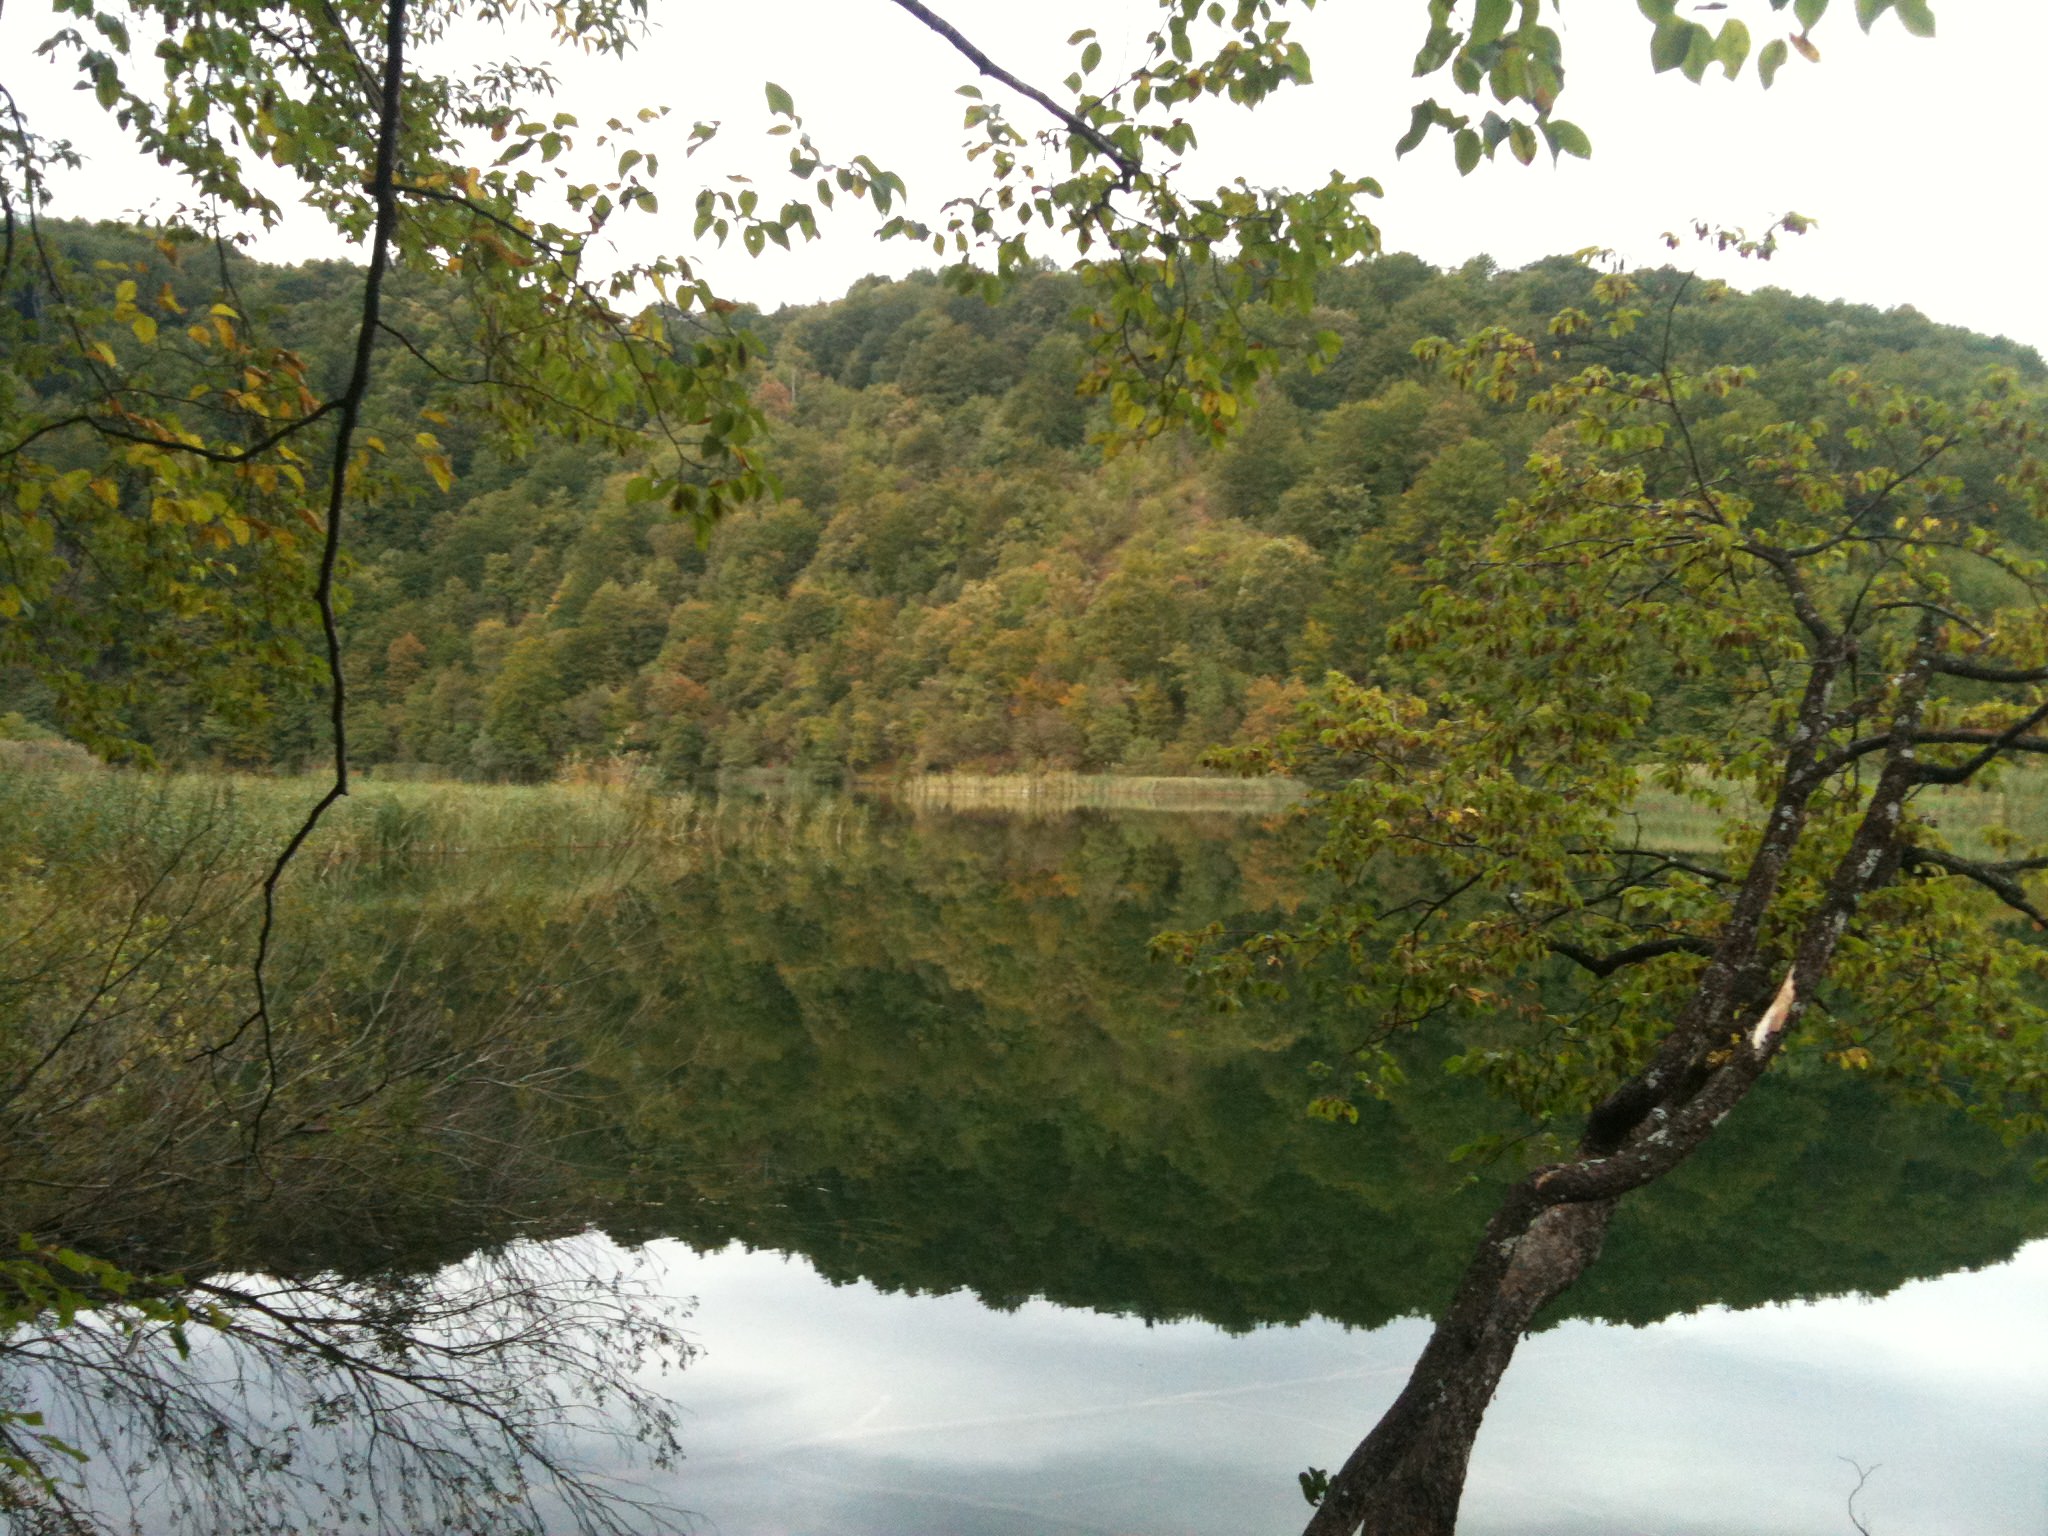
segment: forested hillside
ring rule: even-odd
[[[355,759],[457,776],[535,780],[571,764],[631,753],[675,780],[757,766],[829,773],[947,769],[1184,773],[1209,749],[1281,718],[1306,684],[1332,668],[1360,677],[1398,666],[1381,643],[1444,535],[1475,530],[1516,487],[1545,420],[1462,392],[1413,356],[1416,341],[1502,325],[1535,336],[1556,310],[1591,303],[1595,273],[1565,257],[1502,273],[1483,257],[1447,273],[1393,254],[1336,273],[1309,327],[1341,342],[1328,368],[1285,372],[1220,453],[1171,440],[1106,459],[1092,441],[1097,405],[1074,389],[1084,363],[1070,278],[1034,275],[992,307],[929,276],[865,281],[834,303],[754,317],[779,500],[732,515],[701,544],[690,524],[629,493],[633,465],[542,441],[510,464],[474,450],[447,345],[465,322],[460,297],[399,276],[370,417],[381,454],[345,575]],[[1728,296],[1663,272],[1650,275],[1643,334],[1560,341],[1633,361],[1669,340],[1679,361],[1752,365],[1757,383],[1719,406],[1743,424],[1821,412],[1828,375],[1847,366],[1917,389],[1958,394],[1994,365],[2042,376],[2033,351],[1933,324],[1916,314],[1810,301],[1775,290]],[[70,232],[77,260],[116,264],[203,317],[224,292],[238,320],[304,352],[315,380],[342,370],[353,282],[338,264],[168,263],[136,237],[105,228]],[[289,766],[319,751],[315,706],[265,697],[234,717],[187,708],[170,674],[125,706],[133,729],[165,760]],[[0,674],[0,710],[17,734],[64,723],[25,675]],[[309,631],[284,599],[272,610],[285,649]]]

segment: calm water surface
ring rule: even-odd
[[[1418,1044],[1414,1094],[1349,1129],[1306,1119],[1307,1065],[1350,1027],[1341,1009],[1310,999],[1221,1018],[1193,1006],[1143,948],[1155,930],[1216,919],[1249,925],[1300,899],[1285,837],[1245,822],[1085,815],[1040,822],[870,814],[805,852],[743,858],[665,884],[633,912],[664,956],[616,1001],[635,1064],[663,1085],[643,1103],[633,1157],[656,1196],[623,1237],[650,1239],[673,1293],[694,1296],[702,1358],[674,1382],[688,1460],[658,1490],[730,1536],[1290,1531],[1306,1516],[1294,1475],[1339,1462],[1397,1390],[1500,1182],[1512,1171],[1451,1169],[1443,1149],[1504,1124],[1499,1109],[1430,1069],[1442,1042]],[[2048,1197],[2016,1156],[1949,1116],[1887,1104],[1846,1074],[1812,1072],[1773,1086],[1694,1167],[1625,1213],[1599,1271],[1516,1359],[1475,1454],[1464,1528],[1477,1533],[1847,1533],[1855,1463],[1876,1468],[1855,1507],[1874,1531],[2018,1536],[2048,1531],[2048,1251]]]
[[[455,1231],[431,1200],[365,1201],[384,1216],[296,1223],[284,1252],[251,1235],[244,1270],[431,1274],[477,1249],[586,1231],[642,1257],[667,1295],[693,1298],[698,1359],[664,1385],[684,1414],[682,1464],[638,1486],[726,1536],[1289,1532],[1306,1518],[1295,1474],[1338,1464],[1397,1389],[1513,1165],[1453,1166],[1446,1149],[1526,1125],[1438,1065],[1455,1041],[1412,1041],[1409,1089],[1348,1127],[1310,1120],[1311,1063],[1341,1058],[1362,1020],[1315,994],[1219,1015],[1146,952],[1160,929],[1270,924],[1312,899],[1287,830],[1240,818],[1155,815],[928,816],[836,803],[758,810],[691,850],[582,858],[425,859],[329,869],[309,897],[329,909],[301,931],[389,962],[456,1015],[526,996],[585,1112],[535,1208]],[[1879,1536],[2043,1536],[2048,1513],[2048,1189],[2027,1176],[2039,1148],[2011,1150],[1952,1115],[1884,1100],[1856,1074],[1793,1063],[1677,1175],[1622,1208],[1602,1261],[1516,1360],[1477,1446],[1465,1530],[1612,1536],[1850,1536],[1851,1461],[1875,1468],[1856,1510]]]
[[[1293,1483],[1303,1465],[1337,1462],[1395,1393],[1427,1332],[1416,1320],[1353,1331],[1321,1320],[1234,1337],[1197,1322],[1154,1325],[1036,1302],[999,1314],[964,1295],[912,1297],[823,1282],[802,1259],[732,1249],[707,1255],[664,1244],[670,1282],[698,1296],[705,1357],[677,1383],[690,1459],[668,1492],[728,1536],[945,1532],[1019,1536],[1034,1532],[1237,1533],[1296,1530],[1307,1512]],[[1857,1463],[1876,1468],[1856,1506],[1873,1531],[2021,1536],[2048,1530],[2048,1250],[2037,1242],[2005,1266],[1908,1285],[1882,1300],[1834,1299],[1736,1313],[1718,1307],[1638,1329],[1575,1321],[1535,1337],[1519,1353],[1479,1439],[1461,1529],[1469,1532],[1789,1536],[1854,1530],[1844,1514]]]

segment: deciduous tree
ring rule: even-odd
[[[2048,958],[2032,876],[2048,867],[2048,849],[1944,826],[1943,807],[2048,746],[2048,569],[2034,553],[2048,505],[2048,407],[1997,373],[1959,401],[1916,397],[1843,369],[1820,417],[1758,424],[1739,405],[1754,375],[1738,365],[1683,373],[1661,348],[1682,284],[1656,302],[1627,275],[1602,279],[1606,313],[1562,312],[1541,340],[1497,330],[1433,349],[1461,380],[1500,401],[1521,395],[1550,426],[1529,463],[1533,482],[1483,537],[1449,548],[1431,568],[1439,583],[1391,634],[1406,685],[1333,677],[1299,722],[1242,761],[1314,781],[1321,853],[1342,894],[1312,922],[1234,943],[1179,941],[1227,995],[1298,966],[1334,971],[1355,1006],[1361,1038],[1316,1111],[1347,1120],[1401,1082],[1391,1043],[1416,1031],[1444,1043],[1446,1069],[1485,1079],[1528,1117],[1534,1165],[1500,1202],[1401,1397],[1327,1484],[1310,1532],[1450,1533],[1480,1419],[1522,1335],[1595,1259],[1618,1201],[1673,1170],[1785,1059],[1874,1074],[1903,1091],[1958,1105],[2019,1137],[2048,1129]],[[2030,538],[2003,534],[2023,514]]]

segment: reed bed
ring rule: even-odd
[[[842,796],[719,796],[667,791],[638,781],[598,780],[528,786],[366,779],[329,811],[300,855],[300,868],[322,871],[479,856],[635,854],[669,867],[714,865],[727,858],[831,857],[862,844],[873,831],[871,810]],[[0,828],[9,864],[129,859],[188,844],[228,863],[256,868],[275,855],[326,786],[320,778],[144,773],[14,759],[0,766]],[[1272,815],[1300,804],[1304,791],[1293,781],[1072,775],[998,776],[943,774],[863,787],[915,813],[990,812],[1009,815],[1060,815],[1079,809],[1187,814]],[[1920,803],[1965,854],[1988,855],[2008,846],[2048,844],[2048,769],[2019,768],[1990,788],[1968,787],[1932,793]],[[1647,845],[1704,855],[1721,847],[1721,817],[1696,802],[1647,786],[1631,816],[1631,832]]]
[[[734,800],[607,783],[575,783],[523,786],[359,779],[353,792],[328,811],[300,854],[301,866],[318,870],[469,856],[638,852],[713,859],[774,849],[828,851],[861,834],[862,812],[844,801]],[[253,865],[276,854],[326,787],[321,778],[32,770],[0,774],[0,824],[27,858],[74,860],[192,844],[232,863]]]
[[[1179,812],[1232,812],[1262,816],[1291,808],[1303,799],[1303,787],[1292,780],[1071,774],[985,775],[946,773],[883,781],[867,787],[914,810],[1005,810],[1032,813],[1054,813],[1086,808],[1113,810]]]
[[[2012,846],[2048,845],[2048,769],[2017,764],[1993,785],[1931,789],[1914,802],[1916,811],[1940,828],[1956,851],[1969,857],[1990,857]],[[1709,808],[1646,785],[1631,816],[1631,828],[1645,845],[1683,853],[1706,854],[1720,849],[1722,818]]]

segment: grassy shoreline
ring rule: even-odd
[[[862,815],[856,800],[839,791],[803,793],[797,784],[738,782],[739,794],[672,790],[618,776],[528,786],[361,776],[350,795],[330,809],[304,852],[307,863],[517,852],[581,852],[641,848],[727,850],[766,839],[832,837]],[[0,766],[0,825],[11,825],[45,854],[161,837],[171,828],[214,826],[227,841],[253,850],[276,847],[292,832],[326,786],[324,778],[198,773],[159,774],[14,759]],[[990,775],[948,774],[855,780],[853,794],[918,815],[964,813],[1055,816],[1078,810],[1259,817],[1282,814],[1302,804],[1306,791],[1294,780],[1060,774]],[[2019,770],[1992,787],[1943,790],[1921,802],[1959,851],[1988,853],[2006,839],[2048,844],[2048,770]],[[1647,787],[1632,817],[1645,844],[1705,855],[1720,848],[1720,817],[1696,803]]]
[[[1294,780],[1188,776],[1090,775],[1067,773],[992,775],[945,773],[857,780],[855,788],[916,810],[1007,810],[1025,813],[1054,813],[1083,808],[1160,812],[1272,814],[1290,809],[1303,800],[1305,788]]]

